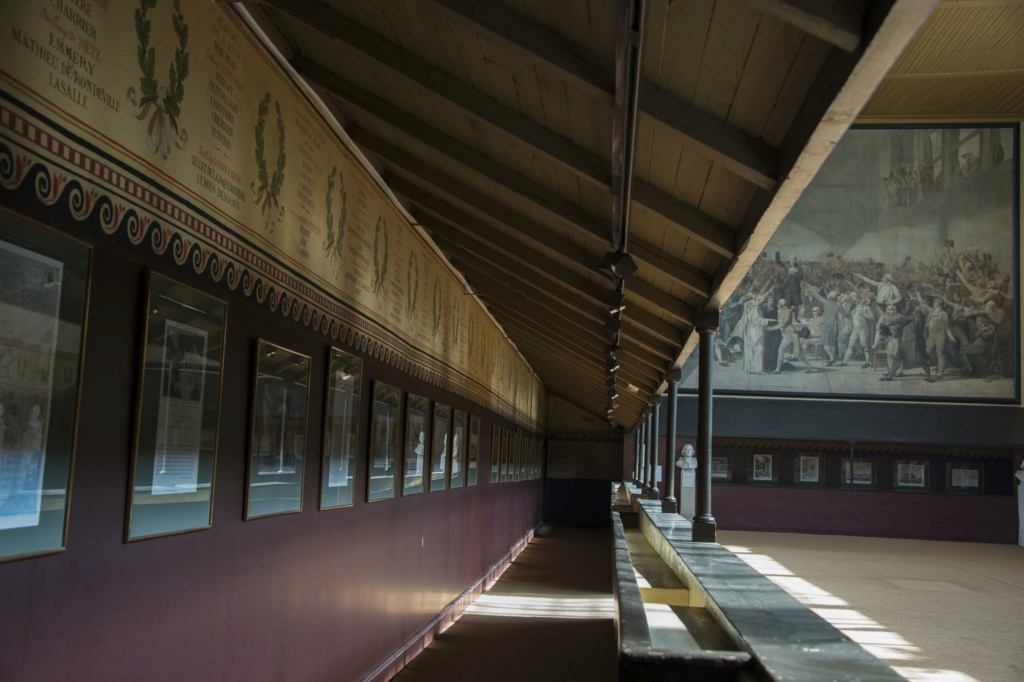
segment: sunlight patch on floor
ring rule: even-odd
[[[465,610],[466,615],[478,615],[510,617],[562,618],[583,619],[603,619],[615,617],[615,606],[613,597],[585,598],[530,597],[510,595],[499,595],[487,593],[480,597]]]
[[[896,661],[913,661],[922,659],[920,648],[897,633],[892,632],[866,615],[849,607],[849,603],[797,576],[770,556],[755,553],[745,547],[724,545],[728,550],[774,583],[876,657],[891,664]],[[893,670],[911,682],[979,682],[974,677],[957,671],[914,667],[893,666]],[[919,585],[928,581],[906,581],[916,585],[896,585],[905,589],[925,589],[940,591],[937,585]],[[953,591],[944,584],[941,591]]]

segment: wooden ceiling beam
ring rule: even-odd
[[[527,336],[544,343],[548,344],[550,348],[560,348],[590,363],[602,373],[606,372],[603,353],[599,348],[580,347],[573,342],[563,337],[556,337],[535,326],[535,321],[525,324],[509,315],[503,315],[500,319],[503,327],[516,333],[517,345],[520,338]],[[618,374],[622,375],[623,379],[635,385],[655,385],[663,378],[663,374],[643,372],[632,363],[622,360]]]
[[[736,240],[734,231],[724,224],[645,182],[634,180],[634,199],[636,203],[657,213],[669,221],[680,238],[693,239],[726,258],[735,254]],[[490,99],[493,105],[485,111],[473,109],[466,111],[472,116],[496,125],[491,109],[499,108],[505,112],[497,121],[516,120],[521,124],[511,130],[502,126],[503,131],[532,148],[539,154],[559,163],[558,150],[570,146],[576,156],[587,159],[587,163],[566,168],[571,172],[601,188],[610,191],[611,174],[609,162],[517,112]],[[363,91],[342,77],[329,69],[303,56],[298,56],[290,62],[300,75],[387,123],[391,121],[380,105],[383,100]],[[403,62],[416,63],[415,58],[381,38],[384,43],[406,56]],[[462,84],[464,88],[474,93],[473,99],[486,98],[470,86]],[[556,206],[562,210],[566,201],[555,202],[545,201],[548,207]],[[442,93],[434,93],[465,109],[465,103],[449,99]],[[607,237],[605,222],[599,220],[599,234]],[[405,116],[398,118],[400,125],[408,125],[410,117],[406,111]],[[595,167],[604,168],[602,173],[582,174]],[[576,215],[582,213],[580,207],[575,205],[569,214]],[[310,0],[296,0],[297,6],[305,6]],[[445,78],[461,83],[438,69]],[[535,197],[539,194],[534,191],[526,196]],[[692,225],[677,221],[691,220]],[[653,197],[659,199],[648,206]],[[275,4],[284,0],[269,0]],[[408,79],[414,76],[403,73]],[[581,222],[591,222],[584,217]]]
[[[547,27],[507,7],[475,0],[433,0],[450,17],[481,33],[512,47],[549,72],[557,74],[565,83],[610,106],[614,97],[613,65],[583,46],[575,43]],[[680,139],[686,147],[764,189],[771,189],[777,182],[777,154],[769,145],[648,81],[644,81],[640,88],[640,107],[642,113],[660,124],[662,128]]]
[[[609,188],[611,184],[611,170],[608,162],[526,116],[502,104],[457,78],[315,0],[263,0],[269,4],[331,37],[344,42],[389,69],[437,96],[448,101],[474,117],[539,150],[544,150],[544,155],[563,168],[598,187]]]
[[[569,306],[590,318],[602,323],[607,319],[607,312],[580,295],[568,292],[560,294],[549,290],[521,272],[509,267],[507,263],[489,261],[473,251],[456,245],[459,252],[458,260],[464,263],[476,263],[479,271],[479,262],[483,261],[487,269],[503,273],[534,291],[540,292],[545,298],[563,301]],[[643,310],[631,309],[627,317],[639,327],[654,337],[674,345],[682,345],[683,336],[681,330],[669,323]]]
[[[542,253],[495,229],[486,229],[484,224],[414,184],[390,174],[384,178],[389,187],[443,222],[426,218],[420,222],[452,240],[451,230],[456,230],[471,239],[508,254],[541,276],[590,297],[601,306],[605,304],[609,291],[579,274],[559,264]],[[625,288],[627,301],[635,305],[648,305],[688,325],[693,325],[694,311],[692,307],[668,293],[635,276],[629,280]],[[581,270],[592,272],[597,269],[584,263],[597,261],[588,252],[563,239],[538,227],[531,230],[542,234],[546,240],[544,245],[570,259]],[[587,258],[582,264],[577,258]]]
[[[561,334],[566,334],[584,343],[597,345],[603,347],[608,344],[608,334],[602,326],[575,315],[572,311],[549,306],[541,306],[528,299],[511,295],[500,288],[491,288],[485,283],[478,293],[483,299],[488,308],[497,307],[533,321],[545,320],[548,327],[556,327]],[[667,360],[669,356],[657,354],[646,345],[634,337],[629,326],[625,325],[619,340],[627,355],[657,372],[664,374],[667,370]],[[471,273],[465,276],[476,287],[479,281]]]
[[[600,326],[607,322],[607,316],[583,300],[573,296],[557,296],[531,282],[526,282],[511,273],[514,283],[504,278],[496,278],[495,273],[496,267],[484,264],[483,268],[475,259],[470,260],[456,258],[460,265],[453,264],[466,275],[465,268],[474,270],[489,286],[482,288],[481,292],[505,290],[511,291],[528,300],[537,300],[538,293],[547,301],[546,305],[568,309],[574,313]],[[638,341],[650,339],[652,349],[661,343],[668,343],[671,348],[679,348],[683,340],[683,334],[677,329],[655,317],[656,329],[649,329],[636,319],[634,315],[623,320],[623,329],[634,336]],[[670,337],[675,336],[675,341]]]
[[[747,0],[758,10],[821,40],[850,53],[859,47],[862,37],[862,16],[865,2],[856,0]]]
[[[354,142],[394,166],[430,185],[446,197],[446,201],[455,201],[479,212],[538,243],[565,255],[589,272],[595,270],[604,252],[593,253],[563,238],[519,213],[448,176],[444,172],[356,126],[350,126],[347,132]],[[665,255],[663,251],[653,244],[641,239],[632,238],[630,252],[642,262],[666,274],[688,290],[704,298],[710,297],[710,277],[677,259]],[[666,291],[657,304],[692,325],[692,308],[682,302],[672,303],[672,298]],[[602,234],[598,225],[589,225],[583,230],[597,242],[606,246],[610,232],[610,222],[606,227],[609,232]],[[641,284],[636,286],[638,292],[650,292],[652,289]],[[651,294],[652,302],[659,294]]]
[[[535,329],[536,333],[544,335],[556,343],[560,343],[567,338],[574,346],[594,348],[601,350],[607,347],[607,337],[595,334],[589,335],[581,333],[572,325],[560,319],[555,330],[552,325],[537,326],[538,319],[548,319],[551,311],[541,311],[531,314],[501,300],[487,295],[488,308],[497,314],[499,310],[503,319],[509,317],[521,324],[529,324]],[[636,374],[660,378],[667,372],[666,363],[657,364],[647,361],[642,354],[638,353],[635,344],[620,340],[625,352],[622,362],[624,366],[630,366]],[[637,365],[643,365],[644,369],[640,369]]]
[[[590,393],[599,396],[603,404],[607,406],[607,387],[603,373],[582,372],[571,370],[567,367],[565,357],[557,352],[553,353],[546,342],[528,339],[524,341],[523,352],[530,359],[531,365],[535,362],[541,373],[568,383],[577,388],[582,386],[588,389]],[[624,387],[624,379],[616,383],[619,395],[617,400],[620,404],[633,401],[639,406],[643,404],[644,399],[638,391],[636,395]]]

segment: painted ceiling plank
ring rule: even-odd
[[[748,0],[757,8],[781,21],[788,23],[808,34],[848,52],[852,52],[858,48],[862,39],[861,17],[863,10],[863,2],[856,0]]]
[[[588,252],[579,248],[566,247],[565,241],[554,234],[548,229],[537,225],[496,201],[483,196],[425,163],[360,129],[353,127],[347,132],[356,143],[433,186],[453,200],[470,205],[513,230],[566,256],[585,267],[594,268],[600,260],[600,254]],[[704,298],[710,296],[710,284],[707,276],[694,270],[677,259],[664,255],[660,248],[639,239],[633,239],[631,250],[638,259],[664,273],[683,286]],[[692,311],[677,307],[670,307],[674,314],[689,316]],[[597,228],[586,230],[592,236],[603,242],[603,236]],[[692,322],[691,318],[682,320],[688,323]]]
[[[554,343],[560,343],[563,336],[574,340],[578,346],[601,350],[607,346],[607,335],[593,330],[589,333],[563,318],[558,319],[557,329],[552,325],[537,325],[538,316],[545,318],[550,317],[551,311],[540,307],[531,309],[500,298],[483,294],[485,302],[492,311],[499,311],[535,328],[539,332],[550,334]],[[641,348],[622,336],[621,344],[625,352],[624,362],[640,364],[654,373],[650,376],[662,377],[667,370],[668,362],[663,360],[659,362]]]
[[[610,186],[610,169],[605,161],[517,111],[485,95],[459,79],[432,65],[314,0],[264,0],[269,4],[314,26],[329,36],[343,41],[390,69],[437,95],[461,107],[468,113],[543,152],[548,157],[585,179],[600,186]]]
[[[508,291],[493,280],[474,274],[472,287],[480,289],[476,292],[487,306],[494,304],[513,311],[533,321],[546,320],[546,327],[557,328],[561,332],[572,333],[583,342],[605,347],[607,343],[607,332],[601,323],[583,316],[563,304],[542,304],[525,295],[521,295],[515,290]],[[627,319],[624,324],[620,343],[629,355],[648,367],[663,373],[667,367],[667,358],[671,357],[671,348],[654,343],[635,332],[635,326]]]
[[[360,88],[343,77],[308,59],[300,56],[291,62],[299,73],[342,99],[387,122],[402,132],[422,141],[439,151],[480,173],[499,181],[560,219],[568,220],[605,242],[610,232],[610,222],[601,220],[570,201],[437,130],[403,110]],[[687,235],[726,257],[732,257],[735,249],[735,234],[726,226],[647,183],[637,181],[634,185],[634,198],[641,204],[661,215]],[[666,274],[675,277],[686,277],[681,281],[699,286],[698,281],[707,277],[679,260]],[[659,269],[670,261],[662,258],[658,263],[650,263]],[[657,247],[649,246],[649,251],[657,251]],[[689,221],[691,227],[680,221]]]
[[[453,18],[464,21],[489,36],[515,47],[550,72],[557,73],[566,83],[611,106],[614,95],[613,63],[594,54],[586,48],[509,8],[473,0],[433,0],[448,11]],[[769,190],[777,181],[777,161],[773,150],[761,141],[740,131],[722,120],[704,112],[650,81],[644,81],[640,88],[642,113],[684,139],[686,144],[698,148],[711,159]]]

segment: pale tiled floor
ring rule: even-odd
[[[851,537],[720,531],[717,539],[804,602],[909,679],[927,682],[1024,682],[1024,547],[1001,545]]]

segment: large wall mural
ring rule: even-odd
[[[1018,131],[1016,126],[859,128],[848,131],[722,310],[721,327],[716,339],[713,383],[715,391],[837,397],[866,397],[975,402],[1015,402],[1019,401],[1018,260]],[[696,352],[684,367],[684,388],[696,389]]]
[[[203,0],[75,1],[0,4],[0,83],[0,184],[93,228],[174,260],[336,338],[361,334],[378,354],[409,359],[443,382],[527,426],[543,422],[543,387],[479,305],[360,164],[315,103],[293,81],[236,10]]]

